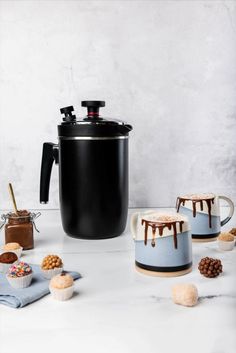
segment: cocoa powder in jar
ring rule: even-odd
[[[8,222],[5,226],[5,243],[16,242],[20,244],[23,248],[25,250],[33,249],[34,245],[33,232],[33,224],[32,224],[30,212],[26,210],[19,210],[18,215],[14,213],[10,213],[8,217]]]

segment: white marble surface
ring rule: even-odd
[[[214,192],[231,196],[236,203],[235,179],[236,175],[236,151],[235,147],[236,113],[235,97],[236,93],[236,1],[165,1],[126,1],[120,0],[114,1],[23,0],[17,1],[0,1],[0,98],[0,167],[0,208],[10,208],[7,185],[10,180],[16,191],[18,202],[32,208],[39,208],[38,196],[42,143],[46,141],[57,142],[56,126],[61,120],[59,108],[73,104],[77,115],[84,115],[84,109],[80,108],[80,101],[86,99],[105,99],[108,105],[103,109],[104,115],[126,120],[134,126],[130,141],[130,207],[155,207],[174,206],[177,194],[196,192]],[[49,208],[58,208],[58,185],[57,168],[53,168]]]
[[[173,352],[190,353],[234,353],[236,345],[235,331],[236,319],[236,293],[235,268],[236,262],[235,249],[231,252],[219,252],[216,242],[204,244],[193,244],[193,270],[190,274],[176,278],[153,278],[136,272],[134,266],[134,246],[128,226],[126,232],[120,237],[108,240],[91,241],[77,240],[65,236],[62,230],[58,211],[45,211],[37,223],[41,231],[40,235],[35,235],[35,249],[24,253],[23,260],[33,263],[39,263],[45,255],[52,252],[60,255],[63,259],[66,268],[80,271],[84,278],[75,282],[75,295],[69,302],[55,302],[50,295],[22,309],[14,309],[0,305],[0,353],[9,353],[20,351],[26,353],[37,352],[59,352],[72,351],[87,353],[144,353],[168,353]],[[197,285],[200,297],[199,304],[191,309],[173,304],[170,296],[172,285],[181,282],[190,282]],[[206,279],[198,273],[197,264],[204,255],[222,259],[224,270],[222,275],[214,279]],[[235,225],[235,219],[225,229]]]

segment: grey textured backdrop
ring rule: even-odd
[[[79,104],[81,99],[104,99],[108,104],[103,114],[129,121],[134,127],[130,140],[130,207],[173,206],[177,194],[188,192],[211,191],[228,195],[236,201],[235,177],[236,171],[236,1],[0,1],[0,208],[10,207],[6,183],[11,180],[15,188],[19,207],[38,208],[38,192],[42,142],[47,141],[56,142],[56,126],[60,121],[59,107],[74,104],[77,115],[83,114]],[[53,169],[49,208],[58,207],[58,184],[57,167]]]

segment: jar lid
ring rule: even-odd
[[[132,130],[132,126],[122,121],[114,119],[110,119],[106,118],[100,116],[99,111],[100,108],[105,106],[105,101],[98,101],[82,101],[81,106],[87,108],[87,116],[81,119],[76,119],[76,116],[72,113],[74,110],[73,106],[65,107],[60,109],[61,113],[64,114],[63,121],[58,127],[58,132],[59,138],[64,138],[80,136],[87,137],[111,137],[128,136],[128,133]]]
[[[36,230],[39,232],[34,222],[41,214],[40,212],[35,213],[33,212],[29,212],[25,210],[21,211],[18,212],[20,213],[18,216],[14,213],[13,212],[9,212],[5,214],[2,214],[1,217],[2,223],[0,223],[0,230],[2,229],[8,219],[9,220],[18,221],[22,223],[24,219],[27,219],[27,223],[28,221],[32,222]]]
[[[18,214],[14,213],[15,212],[10,212],[5,215],[7,217],[5,218],[12,219],[16,219],[14,220],[20,219],[27,218],[31,217],[31,213],[29,211],[25,210],[20,210],[19,209]]]

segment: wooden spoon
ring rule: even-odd
[[[11,182],[10,184],[9,182],[9,191],[13,204],[14,210],[17,216],[19,216],[18,212],[15,198],[14,193],[12,186]]]

